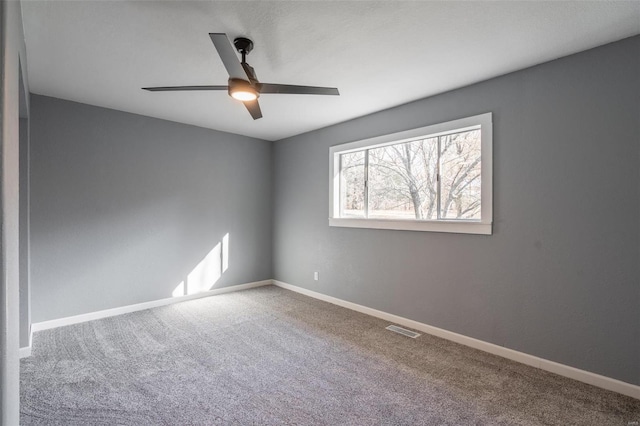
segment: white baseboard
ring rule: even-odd
[[[395,315],[343,300],[279,281],[273,280],[273,285],[289,290],[343,307],[379,318],[394,323],[480,350],[531,366],[611,391],[626,395],[640,400],[640,386],[635,385],[580,369],[551,361],[504,347],[449,331]]]
[[[230,286],[206,291],[197,294],[161,299],[153,301],[130,305],[83,314],[35,323],[33,323],[31,328],[32,332],[40,331],[84,322],[153,308],[186,301],[226,293],[244,290],[248,289],[272,284],[272,280],[264,280],[262,281]],[[20,348],[24,349],[26,354],[26,348]]]
[[[26,346],[28,347],[23,347],[19,348],[19,357],[20,359],[28,357],[32,356],[31,355],[32,347],[30,346]]]

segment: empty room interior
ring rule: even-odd
[[[638,425],[640,421],[640,1],[356,1],[11,1],[2,1],[0,12],[0,131],[2,175],[2,261],[0,341],[0,425]]]

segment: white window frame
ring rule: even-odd
[[[330,147],[330,171],[329,226],[343,227],[385,229],[492,235],[492,229],[492,138],[492,112],[482,114],[419,128],[338,145]],[[388,219],[344,218],[340,217],[340,155],[350,152],[357,151],[433,137],[458,131],[462,131],[479,128],[481,132],[481,220],[475,220],[422,220]]]

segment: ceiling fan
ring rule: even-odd
[[[258,97],[263,94],[301,94],[324,95],[340,95],[337,88],[291,85],[267,83],[262,83],[258,81],[255,71],[246,61],[246,57],[253,48],[253,43],[250,39],[242,37],[236,38],[233,43],[236,50],[241,54],[242,58],[240,62],[225,33],[209,33],[210,37],[229,75],[228,85],[194,86],[181,86],[147,87],[141,89],[151,91],[196,91],[209,90],[214,91],[227,90],[229,95],[235,99],[242,101],[254,120],[261,118],[262,114],[258,101]]]

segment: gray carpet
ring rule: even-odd
[[[640,420],[640,401],[609,392],[427,335],[414,340],[385,330],[386,322],[271,286],[232,293],[36,333],[34,337],[33,356],[21,361],[21,422],[26,425],[490,425],[625,425]]]

